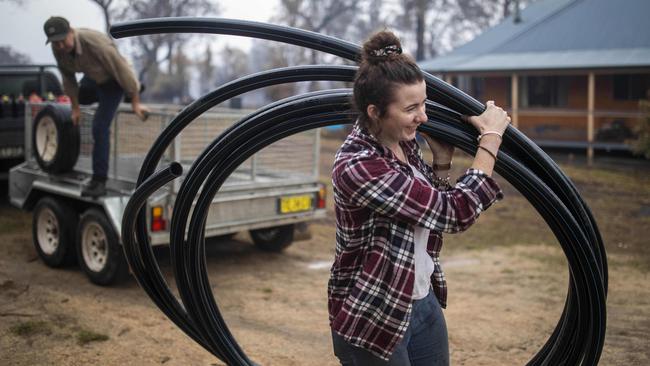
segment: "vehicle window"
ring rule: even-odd
[[[43,79],[44,91],[41,90],[41,81],[39,78],[38,74],[0,74],[0,97],[4,96],[16,98],[22,95],[24,98],[28,98],[32,93],[35,93],[43,98],[48,98],[48,95],[59,96],[63,94],[63,92],[59,81],[54,73],[47,71],[42,74]]]
[[[0,96],[4,96],[4,95],[17,97],[22,94],[23,96],[27,96],[32,91],[28,91],[30,88],[30,84],[33,84],[36,88],[34,91],[38,92],[38,78],[33,75],[0,75]]]

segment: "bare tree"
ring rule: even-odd
[[[176,52],[180,52],[180,45],[185,44],[193,36],[189,34],[160,34],[130,38],[131,54],[134,60],[139,79],[147,85],[148,95],[164,94],[151,89],[160,84],[156,79],[163,78],[163,74],[171,74],[176,67],[173,63],[181,61],[182,57],[175,57]],[[210,0],[131,0],[127,2],[111,0],[91,0],[102,8],[104,15],[105,25],[108,31],[112,21],[123,20],[133,20],[149,18],[188,16],[204,16],[217,15],[219,9],[216,1]],[[161,70],[160,66],[164,66],[166,70]]]
[[[291,26],[344,39],[348,39],[353,34],[354,26],[358,22],[361,5],[365,0],[280,0],[280,11],[275,20]],[[289,48],[285,51],[293,54],[284,58],[288,60],[297,60],[301,63],[308,62],[312,64],[317,64],[323,62],[327,56],[315,50]],[[316,90],[320,83],[316,81],[308,82],[308,90]],[[334,60],[330,56],[329,60]]]
[[[439,44],[450,25],[449,20],[453,15],[453,9],[456,1],[463,1],[461,0],[400,0],[401,12],[397,14],[395,21],[396,26],[406,33],[402,38],[406,38],[407,43],[410,44],[412,40],[416,46],[415,57],[419,61],[429,56],[435,56],[438,52]]]
[[[502,7],[502,16],[503,18],[507,18],[510,14],[513,9],[511,9],[513,1],[514,2],[516,2],[516,0],[503,0]],[[518,4],[515,6],[519,6]]]
[[[347,39],[347,40],[361,44],[373,33],[384,28],[389,28],[389,19],[384,13],[384,0],[367,0],[361,2],[359,5],[359,9],[356,20]]]
[[[113,0],[90,0],[99,6],[101,8],[104,19],[105,25],[105,29],[106,33],[109,33],[110,25],[112,24],[111,19],[111,13],[110,9],[111,5],[113,2]]]
[[[510,15],[514,4],[518,2],[525,4],[535,0],[493,0],[489,1],[481,0],[400,0],[400,12],[395,16],[394,21],[398,28],[406,32],[408,38],[413,37],[416,44],[416,59],[421,60],[428,57],[433,57],[471,39],[484,30]]]
[[[358,15],[361,0],[280,0],[280,13],[277,19],[292,27],[296,27],[345,39],[354,22]],[[312,50],[310,60],[313,63],[318,63],[318,55],[317,51]]]
[[[200,15],[215,14],[218,8],[215,3],[209,0],[132,0],[127,7],[123,8],[118,17],[121,20],[127,20],[162,17],[195,16]],[[144,78],[151,68],[157,68],[160,63],[167,63],[168,73],[172,68],[171,64],[176,44],[184,42],[191,36],[187,34],[171,34],[162,34],[132,38],[135,48],[140,51],[136,56],[140,63],[140,76]],[[154,76],[158,70],[154,70],[153,72]]]
[[[0,46],[0,65],[21,64],[28,64],[32,62],[29,56],[13,49],[9,46]]]
[[[416,60],[420,61],[420,60],[424,59],[424,51],[425,47],[424,42],[424,35],[426,26],[425,22],[427,10],[429,3],[427,0],[415,0],[414,8],[416,13],[415,15],[416,21],[416,41],[417,47],[416,56]]]
[[[212,50],[209,43],[206,46],[203,59],[197,65],[200,76],[199,81],[199,90],[202,95],[210,91],[215,84],[214,76],[215,70],[213,63],[213,59]]]
[[[238,48],[229,46],[224,46],[219,53],[220,55],[221,61],[217,70],[218,83],[222,84],[238,78],[247,74],[248,72],[248,56],[246,52]]]
[[[265,70],[285,67],[296,64],[296,61],[291,58],[297,55],[295,54],[296,47],[290,45],[262,40],[254,40],[250,53],[250,65],[253,70]],[[264,101],[259,101],[263,104],[270,100],[272,101],[281,99],[295,94],[297,89],[295,83],[289,83],[285,84],[280,84],[264,88]]]
[[[324,33],[339,37],[345,35],[350,25],[349,20],[354,18],[359,8],[360,0],[324,0],[319,1],[315,0],[281,0],[281,19],[285,20],[289,25],[298,27],[320,33]]]
[[[159,72],[148,89],[149,98],[156,101],[186,104],[190,101],[189,90],[189,69],[191,63],[184,53],[181,45],[173,53],[172,68],[171,72],[167,73]]]

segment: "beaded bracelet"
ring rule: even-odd
[[[433,182],[434,187],[438,188],[439,189],[449,190],[451,187],[450,180],[450,176],[448,175],[444,178],[437,176],[434,177]]]

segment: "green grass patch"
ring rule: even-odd
[[[101,342],[109,340],[109,336],[104,334],[98,333],[90,330],[82,329],[77,333],[76,337],[78,344],[83,345],[93,342]]]
[[[30,320],[16,324],[10,328],[10,332],[18,336],[27,337],[42,334],[48,335],[51,334],[51,328],[48,322],[44,321],[34,321]]]

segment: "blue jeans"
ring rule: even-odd
[[[102,84],[98,84],[90,78],[84,76],[80,83],[80,88],[89,93],[95,92],[97,96],[98,106],[92,122],[92,133],[94,142],[92,154],[92,159],[93,179],[99,181],[106,181],[108,174],[108,168],[110,149],[110,127],[116,111],[124,95],[124,91],[116,81],[112,80]]]
[[[343,366],[449,366],[449,357],[448,336],[444,315],[437,299],[431,290],[426,298],[413,301],[411,320],[403,339],[394,351],[389,360],[385,361],[362,348],[354,346],[348,343],[338,334],[332,331],[334,352]]]

